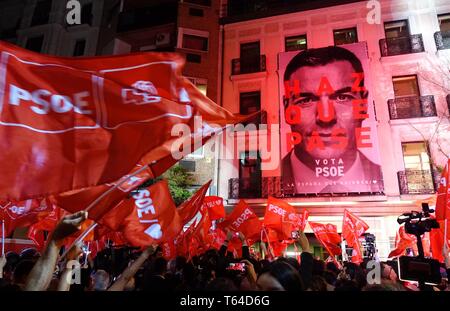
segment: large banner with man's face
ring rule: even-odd
[[[379,157],[377,131],[371,89],[366,42],[348,45],[336,46],[283,53],[279,53],[280,98],[281,168],[280,166],[284,194],[370,193],[383,192],[383,183]]]

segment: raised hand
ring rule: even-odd
[[[86,220],[88,215],[86,211],[83,211],[67,216],[61,219],[61,220],[56,227],[52,234],[51,238],[55,243],[59,244],[67,237],[71,235],[81,229],[82,223]]]

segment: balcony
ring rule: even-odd
[[[411,35],[407,37],[392,38],[382,39],[379,41],[381,54],[382,57],[399,55],[424,52],[425,51],[422,36],[422,34],[417,34],[415,35]]]
[[[418,118],[425,117],[430,117],[437,116],[436,108],[433,94],[426,96],[411,96],[401,97],[393,99],[389,99],[388,102],[389,111],[391,120],[400,119]]]
[[[254,199],[262,197],[261,188],[261,179],[255,178],[233,178],[229,180],[229,196],[228,194],[229,199],[238,199],[242,198],[245,199],[254,198]]]
[[[434,36],[437,49],[438,50],[450,49],[450,31],[439,31],[435,33],[434,32]]]
[[[404,195],[409,194],[433,194],[436,192],[434,179],[432,171],[428,170],[407,170],[405,171],[400,171],[397,173],[399,182],[400,194]]]
[[[245,62],[241,61],[241,58],[233,59],[232,62],[232,75],[236,75],[253,73],[262,72],[266,71],[266,56],[264,55],[260,55],[259,57],[259,61],[257,60],[247,61]]]

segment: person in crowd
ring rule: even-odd
[[[99,271],[94,272],[92,276],[91,277],[91,291],[106,291],[108,288],[110,284],[110,276],[107,271],[101,270],[97,270]]]
[[[41,255],[37,251],[28,250],[20,255],[12,253],[0,258],[0,291],[41,291],[45,290],[54,291],[157,291],[256,291],[390,291],[419,290],[416,286],[398,280],[397,263],[393,261],[381,263],[381,282],[367,285],[367,261],[359,264],[344,261],[342,269],[332,262],[325,263],[322,259],[313,258],[308,239],[304,233],[300,233],[296,241],[302,249],[300,260],[292,257],[264,258],[257,259],[251,255],[246,238],[242,233],[238,233],[242,246],[242,255],[238,257],[228,250],[230,241],[234,237],[232,232],[227,232],[227,238],[219,249],[208,249],[191,258],[179,256],[169,262],[163,257],[162,248],[154,244],[139,251],[130,247],[109,247],[90,260],[83,259],[80,244],[75,244],[67,254],[64,260],[57,264],[61,249],[67,237],[77,232],[87,216],[85,212],[64,217],[51,234],[47,244]],[[447,254],[441,273],[445,277],[449,271],[450,259]],[[73,269],[81,269],[81,283],[72,281],[78,277]],[[433,288],[440,291],[447,290],[447,282]]]
[[[261,273],[257,280],[257,289],[264,291],[303,291],[305,288],[301,277],[298,271],[286,262],[278,260],[269,265],[268,269]]]
[[[165,279],[165,274],[167,270],[167,260],[162,257],[156,257],[151,263],[149,268],[145,274],[144,277],[143,291],[169,291],[169,282]],[[159,254],[154,254],[157,256]]]

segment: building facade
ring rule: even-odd
[[[76,56],[91,56],[112,54],[117,23],[117,18],[121,4],[120,0],[106,1],[81,0],[80,24],[68,24],[66,18],[69,11],[66,7],[67,1],[37,0],[27,0],[11,1],[7,0],[0,3],[0,15],[1,19],[0,30],[0,39],[13,43],[30,50],[41,53],[67,57]]]
[[[119,20],[114,50],[114,54],[123,54],[132,52],[153,51],[176,52],[185,56],[186,62],[183,75],[188,78],[206,95],[216,103],[220,103],[220,83],[221,49],[219,45],[221,41],[219,21],[221,10],[221,0],[188,0],[176,1],[125,1]],[[216,194],[217,185],[216,170],[217,160],[214,149],[214,140],[181,160],[179,164],[193,175],[195,189],[212,179],[213,181],[210,193]]]
[[[443,0],[381,0],[380,22],[372,21],[373,8],[366,8],[367,1],[341,1],[347,4],[322,7],[313,1],[306,1],[305,5],[286,5],[285,1],[250,1],[245,4],[238,1],[228,1],[228,16],[222,20],[224,26],[223,106],[232,112],[245,114],[260,110],[264,111],[255,125],[266,124],[268,129],[235,132],[236,140],[243,137],[247,144],[236,143],[233,158],[222,157],[218,167],[219,195],[226,198],[230,209],[241,199],[245,199],[259,216],[263,216],[268,196],[281,197],[299,210],[308,209],[312,221],[335,223],[341,229],[343,210],[347,209],[361,216],[370,226],[369,232],[376,235],[380,258],[385,258],[393,246],[398,225],[395,219],[402,213],[419,209],[418,201],[428,198],[435,193],[437,180],[450,152],[449,110],[450,94],[450,2]],[[351,191],[334,193],[311,193],[296,195],[287,190],[286,182],[281,173],[281,163],[268,171],[262,168],[261,146],[250,137],[266,137],[279,129],[284,117],[280,111],[281,97],[285,90],[280,85],[280,55],[286,52],[356,44],[360,42],[367,48],[368,70],[365,75],[371,82],[370,90],[374,107],[374,121],[384,189],[371,193]],[[278,152],[277,147],[271,150],[272,157]]]

